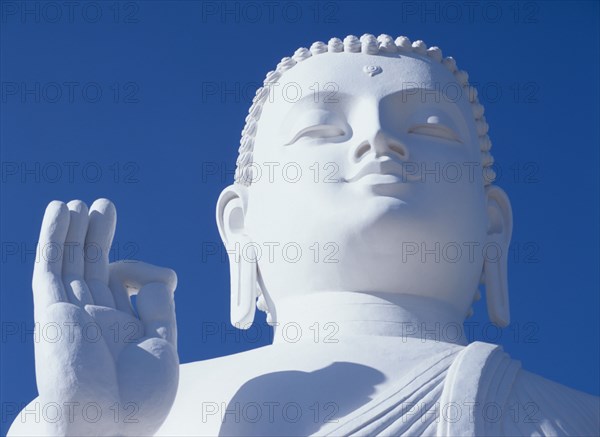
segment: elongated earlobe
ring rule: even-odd
[[[230,294],[230,317],[232,325],[241,329],[248,329],[254,320],[256,305],[256,300],[258,296],[257,287],[257,272],[256,251],[252,242],[248,237],[244,236],[234,243],[236,247],[227,247],[230,267]]]
[[[244,224],[247,192],[245,187],[233,185],[223,190],[217,202],[216,218],[219,232],[227,251],[230,267],[230,316],[232,325],[241,329],[248,329],[253,322],[256,308],[256,300],[258,296],[257,281],[257,264],[255,244],[245,231]]]
[[[507,195],[502,189],[496,186],[488,186],[486,190],[488,216],[489,220],[487,246],[485,252],[484,265],[483,269],[488,313],[490,320],[499,327],[506,327],[510,322],[508,283],[508,253],[512,232],[512,209]]]

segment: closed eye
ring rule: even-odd
[[[427,123],[425,124],[421,124],[415,125],[410,128],[408,132],[410,133],[429,136],[440,138],[460,143],[462,143],[461,139],[456,132],[452,129],[443,124],[435,123]]]
[[[319,138],[323,139],[328,138],[333,138],[343,136],[345,135],[345,131],[339,127],[335,125],[325,124],[320,124],[318,125],[309,126],[300,130],[293,138],[293,139],[285,144],[288,145],[293,144],[301,138],[307,137],[308,138]]]

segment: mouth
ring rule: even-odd
[[[406,181],[402,175],[394,174],[375,173],[371,173],[365,175],[354,181],[359,181],[363,184],[374,185],[397,184],[405,183]]]
[[[347,178],[342,178],[341,181],[350,183],[361,182],[361,184],[374,185],[400,184],[413,181],[412,175],[406,173],[402,164],[394,159],[387,157],[377,160],[371,160],[364,164],[354,172]]]

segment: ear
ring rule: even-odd
[[[496,186],[488,186],[486,191],[488,222],[487,245],[489,250],[485,250],[484,265],[483,270],[489,319],[497,326],[504,327],[510,323],[509,296],[508,291],[508,253],[512,232],[513,221],[512,216],[512,209],[507,195],[502,189]]]
[[[255,245],[246,233],[244,225],[247,206],[247,191],[246,187],[234,184],[223,190],[217,202],[216,215],[218,229],[222,240],[226,248],[230,266],[230,295],[231,299],[230,310],[230,318],[233,326],[243,329],[248,329],[253,322],[256,308],[256,300],[258,296],[257,283],[257,262]]]

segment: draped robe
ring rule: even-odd
[[[341,436],[501,436],[507,435],[548,436],[600,436],[600,398],[577,391],[522,370],[519,362],[510,358],[500,346],[475,341],[458,352],[442,353],[432,357],[417,372],[402,377],[394,386],[338,423],[321,428],[316,435]]]

